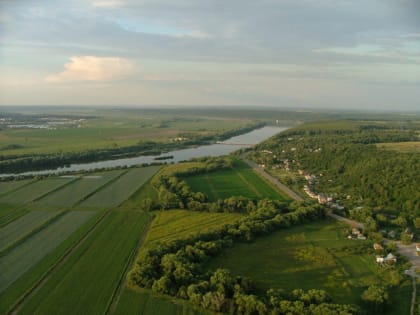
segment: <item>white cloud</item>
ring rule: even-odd
[[[47,76],[45,80],[49,82],[78,81],[108,81],[117,80],[125,77],[134,72],[134,64],[130,61],[126,59],[117,57],[107,57],[85,56],[72,56],[69,62],[64,65],[64,71]]]
[[[104,8],[120,6],[124,4],[122,1],[114,0],[97,0],[99,1],[95,1],[91,4],[95,7],[106,7]]]

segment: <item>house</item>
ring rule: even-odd
[[[391,253],[390,253],[384,258],[385,262],[390,263],[396,263],[397,261],[397,257],[395,256]]]
[[[355,235],[359,235],[362,233],[356,228],[352,228],[352,234]]]
[[[396,235],[396,232],[393,230],[390,231],[386,234],[388,234],[388,238],[395,239]]]
[[[376,262],[382,264],[384,263],[384,257],[382,256],[376,256]]]
[[[382,251],[383,249],[382,245],[378,244],[380,243],[375,243],[373,246],[374,250],[377,251]]]
[[[419,253],[420,253],[420,244],[416,244],[416,252]]]

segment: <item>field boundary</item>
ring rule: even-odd
[[[144,232],[139,239],[136,245],[131,252],[124,267],[124,272],[122,273],[117,286],[114,291],[110,299],[106,309],[103,315],[112,314],[115,312],[117,306],[123,290],[127,281],[127,277],[133,266],[135,262],[141,247],[145,240],[151,225],[151,224],[155,217],[154,215],[149,216],[149,220],[147,224],[144,228]]]
[[[18,314],[19,311],[26,301],[28,299],[39,290],[42,288],[42,287],[50,277],[53,272],[64,264],[70,257],[88,238],[97,228],[102,221],[111,213],[111,210],[108,210],[103,213],[89,229],[82,235],[80,239],[73,244],[62,256],[58,258],[56,262],[46,271],[43,274],[39,279],[39,280],[35,282],[33,286],[26,291],[9,309],[6,313],[10,315]]]
[[[43,223],[39,226],[30,231],[25,235],[24,235],[19,239],[14,242],[1,251],[0,252],[0,257],[5,255],[10,251],[16,247],[23,243],[30,238],[44,229],[64,215],[70,211],[68,210],[64,211],[61,211],[57,212],[57,214]]]

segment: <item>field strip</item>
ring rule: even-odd
[[[0,196],[2,196],[13,193],[18,190],[23,188],[34,183],[38,181],[37,179],[31,179],[33,180],[28,180],[28,182],[21,185],[8,190],[2,193],[0,193]],[[6,183],[5,181],[4,183]]]
[[[139,240],[137,245],[133,249],[133,250],[127,260],[124,271],[122,274],[117,287],[115,289],[111,297],[108,305],[104,313],[105,314],[113,314],[115,311],[121,296],[121,294],[127,282],[127,278],[128,274],[132,269],[142,245],[144,243],[152,222],[155,216],[150,217],[148,222],[144,229],[143,234]]]
[[[214,186],[209,177],[206,173],[205,175],[205,178],[207,182],[210,189],[211,193],[212,194],[211,199],[214,199],[214,201],[217,197],[218,196]]]
[[[10,309],[6,314],[17,314],[26,301],[31,297],[38,291],[39,291],[48,280],[53,272],[63,266],[69,258],[89,237],[97,228],[100,222],[101,222],[110,214],[109,210],[102,214],[83,236],[64,253],[40,278],[33,286],[22,295]]]
[[[38,233],[34,235],[19,246],[14,248],[5,255],[0,257],[0,270],[2,270],[0,277],[0,293],[2,292],[27,271],[45,256],[53,250],[79,227],[88,220],[92,213],[79,211],[73,211],[67,213]]]
[[[2,228],[16,220],[28,213],[30,210],[25,208],[21,206],[14,206],[12,209],[5,214],[1,216],[0,217],[0,228]]]
[[[53,189],[48,191],[32,200],[32,202],[35,202],[47,196],[48,195],[53,193],[75,182],[76,181],[81,180],[79,179],[81,178],[77,177],[73,179],[68,181],[57,187]]]
[[[235,172],[238,176],[246,185],[247,186],[255,193],[257,197],[263,197],[259,191],[254,187],[254,185],[247,180],[245,178],[239,171],[235,170]]]
[[[76,206],[80,204],[88,199],[103,189],[110,185],[116,181],[128,172],[130,170],[125,170],[127,171],[122,172],[118,175],[114,177],[96,189],[90,193],[79,200],[74,206]]]
[[[21,217],[3,228],[0,229],[0,256],[4,256],[5,253],[9,251],[14,247],[23,242],[31,236],[38,232],[57,219],[66,213],[62,211],[51,212],[43,211],[32,211],[25,215]]]

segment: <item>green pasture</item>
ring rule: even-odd
[[[21,239],[28,235],[33,231],[38,228],[49,220],[60,214],[60,212],[56,211],[32,211],[27,214],[21,217],[1,228],[0,229],[0,252],[10,246],[14,244]]]
[[[65,240],[84,223],[94,214],[94,212],[82,211],[73,211],[66,214],[55,221],[39,232],[34,235],[18,246],[9,251],[4,255],[0,257],[0,293],[2,292],[16,280],[39,261],[46,255],[56,248],[59,244]]]
[[[50,207],[69,207],[73,206],[80,201],[85,197],[99,189],[104,185],[105,185],[123,172],[122,170],[116,170],[112,171],[104,172],[99,173],[89,174],[77,179],[68,185],[59,190],[47,195],[36,202],[33,206]]]
[[[0,198],[0,203],[11,204],[25,204],[29,202],[33,201],[59,188],[64,185],[68,184],[75,179],[69,178],[52,177],[34,182],[1,197]]]
[[[283,200],[286,198],[270,184],[263,179],[249,167],[241,161],[235,159],[233,169],[224,170],[193,176],[186,177],[185,179],[189,186],[195,191],[204,193],[213,201],[219,199],[224,199],[233,196],[242,196],[254,199],[262,199],[267,198],[272,199]]]
[[[116,212],[111,213],[101,221],[93,233],[65,262],[60,268],[50,275],[46,283],[24,304],[20,314],[104,314],[113,294],[117,287],[121,276],[124,272],[129,258],[136,247],[150,218],[148,214],[139,212]]]
[[[362,241],[355,241],[346,239],[342,232],[344,228],[342,224],[328,220],[290,228],[286,230],[280,230],[268,236],[259,238],[251,243],[236,245],[211,261],[209,265],[210,270],[220,267],[229,269],[235,274],[251,277],[260,291],[262,292],[269,288],[298,289],[323,289],[329,292],[335,302],[342,303],[358,303],[360,295],[363,291],[365,286],[378,281],[376,273],[377,268],[374,255],[370,253],[352,254],[343,247],[354,247],[360,245]]]
[[[121,204],[125,200],[127,199],[134,193],[154,175],[160,167],[158,166],[151,166],[147,167],[129,169],[127,173],[118,178],[102,189],[81,203],[79,207],[115,207]]]
[[[235,222],[241,219],[242,215],[234,213],[219,213],[197,212],[193,212],[185,210],[169,210],[167,211],[157,212],[155,217],[152,222],[143,245],[140,249],[140,253],[144,252],[147,249],[152,247],[157,243],[170,241],[183,238],[216,229],[221,226]]]
[[[39,262],[35,264],[24,273],[4,291],[0,295],[0,314],[6,314],[14,304],[15,306],[19,301],[34,285],[40,281],[42,277],[48,273],[60,260],[64,258],[70,249],[77,244],[100,219],[103,214],[102,212],[96,212],[86,223],[82,224],[79,228],[63,241],[53,250],[42,258]]]
[[[121,208],[128,209],[136,209],[140,205],[143,200],[148,198],[152,200],[157,201],[158,199],[158,192],[156,188],[151,184],[151,179],[150,179],[143,185],[133,194],[121,205]]]

